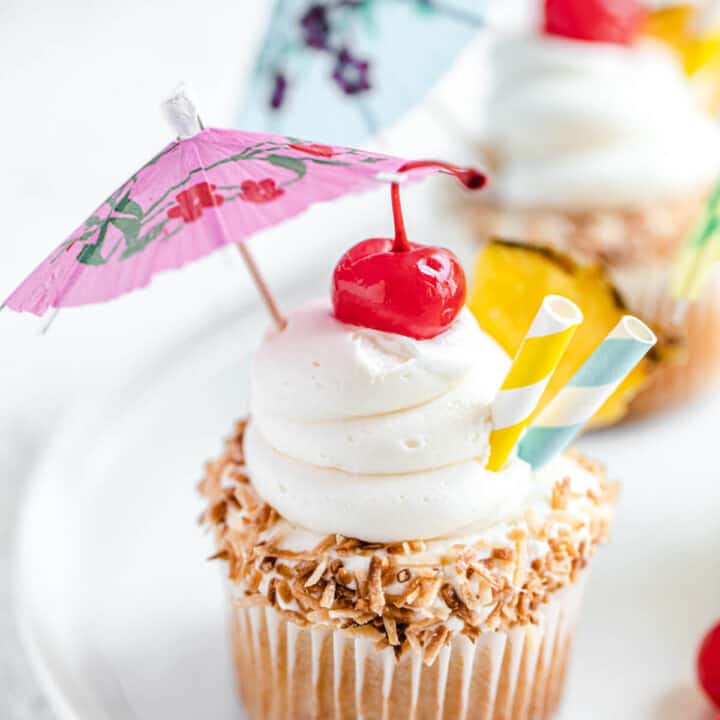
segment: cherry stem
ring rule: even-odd
[[[406,252],[410,250],[410,244],[407,237],[400,199],[399,184],[394,182],[391,187],[391,197],[393,217],[395,232],[394,244],[392,248],[393,252]]]
[[[396,171],[400,173],[415,169],[428,168],[436,168],[445,173],[452,175],[468,189],[473,190],[480,190],[486,183],[486,178],[484,174],[473,168],[462,168],[452,164],[439,161],[425,160],[407,162]],[[395,182],[391,184],[391,198],[395,235],[392,252],[408,252],[411,248],[410,243],[407,237],[400,199],[399,183]]]

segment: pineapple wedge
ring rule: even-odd
[[[545,294],[554,293],[568,297],[582,309],[584,319],[546,390],[537,411],[541,409],[570,378],[626,312],[621,299],[600,265],[578,265],[568,257],[547,249],[497,240],[493,240],[484,247],[478,258],[468,304],[483,329],[496,339],[508,354],[514,355]],[[662,347],[659,352],[651,351],[626,378],[589,423],[590,427],[606,426],[618,422],[626,413],[628,404],[644,385],[663,355]]]
[[[720,23],[703,21],[697,14],[703,11],[691,4],[681,3],[656,9],[649,13],[644,28],[645,35],[666,44],[676,52],[680,60],[701,105],[712,115],[717,115],[720,110]]]

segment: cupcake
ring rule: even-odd
[[[679,324],[674,323],[670,286],[673,260],[700,214],[708,192],[720,169],[720,128],[699,101],[676,50],[641,33],[648,25],[634,2],[546,0],[543,32],[500,37],[489,57],[494,81],[488,102],[484,150],[494,179],[488,192],[471,210],[473,226],[481,240],[497,237],[551,249],[582,265],[600,265],[616,290],[621,305],[648,322],[683,350],[655,371],[629,408],[635,415],[677,401],[702,388],[720,367],[720,278],[711,278],[704,295]]]
[[[202,521],[214,531],[215,557],[226,564],[231,638],[238,685],[249,716],[255,720],[327,718],[499,718],[516,720],[552,718],[560,703],[588,562],[609,532],[616,490],[599,466],[574,453],[563,454],[536,471],[515,455],[497,473],[487,469],[493,403],[511,361],[463,305],[465,290],[462,271],[450,252],[410,245],[405,253],[391,252],[385,240],[369,240],[348,251],[335,270],[333,300],[318,300],[292,311],[283,330],[269,331],[258,348],[252,370],[250,416],[238,422],[220,457],[208,465],[200,488],[208,503]]]

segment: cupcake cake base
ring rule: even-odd
[[[537,624],[515,626],[509,630],[484,633],[474,641],[462,635],[454,635],[447,643],[441,632],[430,645],[415,652],[405,653],[398,661],[392,647],[376,652],[376,641],[357,633],[299,626],[266,604],[233,609],[231,617],[231,630],[238,685],[245,705],[252,720],[348,719],[385,720],[542,720],[553,717],[561,701],[576,616],[583,589],[582,578],[553,594],[553,598],[538,611]]]

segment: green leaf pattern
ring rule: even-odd
[[[175,143],[153,158],[105,201],[109,213],[104,218],[94,213],[87,218],[79,236],[70,238],[60,248],[53,262],[76,244],[83,244],[76,256],[76,261],[89,266],[101,266],[108,262],[117,249],[117,245],[107,252],[104,247],[108,230],[111,226],[120,231],[124,247],[117,259],[121,261],[133,256],[162,236],[166,241],[182,229],[182,223],[170,231],[165,229],[173,221],[164,214],[172,202],[162,205],[172,195],[181,191],[199,174],[224,164],[250,160],[265,162],[272,166],[285,169],[294,174],[294,178],[283,182],[284,187],[303,180],[307,173],[308,163],[337,166],[349,166],[353,163],[339,159],[326,159],[311,156],[297,157],[281,153],[287,149],[287,144],[270,141],[262,141],[204,167],[200,166],[189,171],[181,181],[167,188],[148,207],[143,208],[131,195],[141,171],[157,162],[160,158],[176,149],[180,143]],[[352,156],[355,163],[361,154],[363,163],[381,162],[385,158],[349,149],[341,154]],[[226,193],[226,202],[236,200],[242,196],[241,186],[226,185],[216,188]],[[303,142],[292,138],[292,142]]]

